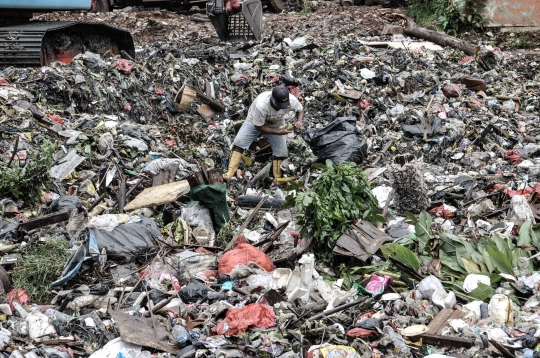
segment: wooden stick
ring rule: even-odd
[[[433,95],[430,95],[430,100],[426,110],[424,114],[424,134],[423,139],[425,142],[428,138],[427,137],[427,131],[429,115],[429,111],[433,100]]]
[[[123,176],[119,180],[118,178],[119,186],[119,190],[117,202],[118,204],[118,209],[119,213],[124,213],[124,209],[126,202],[126,180],[125,176],[121,175]]]
[[[383,210],[382,215],[383,216],[385,217],[388,212],[389,206],[391,202],[394,198],[395,194],[395,189],[392,189],[388,196]],[[381,228],[383,224],[384,223],[379,222],[378,225],[379,228]]]
[[[386,144],[383,148],[381,152],[382,153],[384,153],[390,148],[394,141],[394,139],[391,139],[390,141],[386,143]],[[381,154],[373,161],[372,165],[376,165],[381,159],[382,158],[382,154]]]
[[[18,152],[18,148],[19,138],[20,138],[18,134],[14,145],[14,147],[13,152],[10,160],[9,161],[7,166],[10,167],[14,159]]]
[[[346,304],[340,306],[331,310],[326,311],[311,317],[306,320],[311,321],[333,314],[339,312],[357,305],[365,301],[369,298],[371,297],[367,296],[364,296],[359,299],[353,302]]]
[[[269,197],[268,195],[262,198],[262,199],[239,229],[238,235],[241,235],[244,230],[249,224],[253,219],[258,212],[262,207],[265,202]],[[228,244],[224,251],[228,251],[232,246],[236,238],[234,235],[233,238]]]

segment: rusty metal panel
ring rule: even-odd
[[[485,15],[493,21],[487,26],[529,26],[536,27],[540,26],[540,0],[487,0],[486,5]]]

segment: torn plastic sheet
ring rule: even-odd
[[[186,178],[192,174],[196,170],[198,170],[198,166],[193,164],[189,163],[183,159],[179,158],[161,158],[153,160],[147,164],[143,171],[144,173],[148,173],[153,175],[157,175],[160,171],[167,168],[171,165],[178,165],[178,167],[176,175],[177,179],[181,180]]]
[[[73,253],[68,262],[65,266],[60,279],[50,284],[50,289],[55,287],[60,286],[72,279],[78,272],[86,256],[87,250],[85,245],[82,245]]]

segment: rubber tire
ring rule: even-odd
[[[110,11],[110,7],[109,0],[92,0],[92,12],[97,13],[105,13]]]
[[[269,0],[269,4],[270,6],[275,12],[280,13],[285,9],[286,5],[286,3],[282,0]]]

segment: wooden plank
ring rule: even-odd
[[[456,347],[462,347],[469,348],[473,346],[475,340],[455,337],[449,336],[436,335],[425,333],[418,336],[422,338],[422,343],[425,344],[433,345],[441,347],[445,346]]]
[[[212,185],[219,185],[224,184],[222,171],[219,169],[212,169],[208,171],[209,184]]]
[[[128,314],[118,311],[109,310],[109,313],[113,319],[119,330],[121,338],[125,342],[141,346],[153,348],[162,351],[174,354],[178,354],[178,350],[177,343],[171,333],[167,331],[165,327],[159,323],[159,321],[154,321],[156,324],[155,328],[152,327],[152,321],[146,318],[128,315]]]
[[[440,334],[443,327],[446,326],[448,320],[450,316],[454,313],[454,309],[442,309],[437,315],[428,325],[428,331],[425,333],[434,334]]]
[[[19,223],[19,230],[23,230],[28,231],[48,225],[50,225],[61,222],[69,220],[70,215],[71,211],[66,210],[42,216],[38,218],[27,221],[29,222]]]
[[[130,202],[125,208],[126,211],[132,211],[137,209],[157,206],[167,204],[173,202],[180,196],[186,194],[190,191],[189,181],[183,180],[181,181],[171,183],[145,189]]]
[[[338,254],[356,257],[363,261],[368,260],[371,256],[377,252],[382,244],[387,241],[392,241],[392,238],[371,224],[361,220],[348,228],[346,232],[338,239],[334,252]]]
[[[179,165],[177,164],[173,164],[163,169],[158,172],[153,178],[152,186],[154,187],[169,183],[174,182]]]

